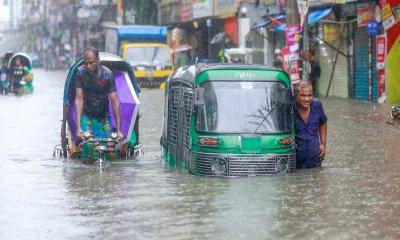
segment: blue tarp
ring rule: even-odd
[[[319,20],[323,18],[332,12],[332,8],[328,8],[328,9],[313,11],[308,14],[308,25],[312,25],[319,21]],[[284,23],[279,25],[274,28],[274,31],[284,31],[286,28],[286,23]]]
[[[256,29],[264,27],[268,25],[268,24],[272,21],[268,19],[258,24],[256,24],[252,27],[255,28],[256,28]]]
[[[285,19],[285,15],[280,15],[273,17],[269,18],[258,24],[253,25],[253,28],[258,28],[265,27],[270,28],[280,22],[282,22],[282,19]],[[271,25],[273,26],[268,26]]]
[[[163,26],[143,25],[123,25],[119,26],[113,25],[115,26],[107,26],[105,27],[116,29],[119,37],[121,39],[133,39],[137,38],[150,39],[155,39],[159,40],[156,42],[166,42],[167,36],[167,27]]]
[[[327,8],[329,9],[311,11],[308,15],[308,24],[311,25],[315,24],[317,22],[332,12],[332,8]],[[268,19],[258,24],[256,24],[252,27],[254,28],[256,28],[267,27],[270,23],[274,22],[272,20]],[[286,23],[283,23],[278,25],[273,28],[274,31],[284,31],[286,27]],[[279,20],[286,17],[284,15],[280,15],[276,17],[273,19]]]

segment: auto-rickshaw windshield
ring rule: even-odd
[[[290,132],[292,129],[292,106],[291,95],[287,94],[288,90],[282,83],[275,81],[257,81],[253,82],[245,81],[241,82],[235,81],[207,81],[200,86],[204,89],[204,105],[198,106],[197,113],[197,130],[201,132],[230,133],[246,133],[251,134],[256,133],[275,133]]]
[[[170,60],[169,49],[166,47],[159,47],[149,46],[145,47],[141,46],[142,47],[131,47],[127,48],[126,57],[127,60],[131,65],[136,66],[141,65],[148,66],[146,65],[152,66],[157,65],[166,66],[170,66],[172,65]]]

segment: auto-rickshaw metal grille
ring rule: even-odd
[[[168,113],[168,141],[169,143],[177,145],[178,141],[178,130],[179,104],[181,93],[181,88],[170,88],[169,96]]]
[[[190,131],[190,123],[193,105],[193,92],[191,91],[184,91],[183,94],[183,117],[182,121],[183,141],[183,147],[187,149],[191,149],[191,145],[190,138],[191,140]]]
[[[279,160],[286,160],[288,164],[287,172],[291,172],[295,171],[296,167],[296,157],[295,153],[285,154],[267,154],[263,155],[247,154],[216,154],[204,153],[197,152],[195,155],[194,161],[193,163],[194,169],[192,169],[195,173],[203,175],[214,175],[212,168],[214,158],[218,157],[221,158],[225,158],[227,163],[227,170],[226,174],[220,174],[223,176],[241,176],[264,175],[268,175],[277,174],[277,164]]]

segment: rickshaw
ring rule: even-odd
[[[10,87],[10,92],[14,92],[17,95],[28,94],[33,92],[33,88],[32,81],[33,83],[32,63],[30,57],[25,53],[19,52],[15,53],[9,58],[8,63],[9,78],[10,84],[9,89]],[[18,58],[21,64],[21,67],[16,67],[15,64]]]
[[[166,165],[182,169],[196,175],[217,176],[227,177],[232,176],[247,176],[281,174],[294,172],[296,167],[295,141],[292,88],[288,76],[283,70],[258,65],[242,64],[216,64],[212,65],[194,65],[178,68],[169,78],[166,83],[163,128],[161,140],[162,156]]]
[[[55,151],[55,156],[61,156],[71,158],[85,158],[89,157],[100,164],[105,163],[109,160],[120,160],[126,158],[133,158],[142,155],[141,145],[138,142],[139,138],[138,125],[138,114],[140,103],[138,97],[140,90],[132,69],[130,65],[120,57],[106,52],[99,52],[100,63],[113,71],[114,75],[118,98],[120,102],[121,126],[122,132],[125,137],[124,141],[117,141],[116,133],[112,133],[108,138],[95,138],[88,132],[84,132],[84,139],[79,139],[76,135],[77,130],[76,125],[75,86],[74,81],[77,68],[83,64],[83,59],[78,60],[71,68],[67,76],[64,89],[63,106],[63,116],[61,128],[61,144],[57,145]],[[110,114],[113,129],[115,129],[115,119],[113,114]],[[110,113],[112,113],[111,102],[109,106]]]

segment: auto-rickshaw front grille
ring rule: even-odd
[[[274,154],[258,155],[250,154],[246,155],[238,154],[227,154],[229,155],[218,154],[202,153],[196,152],[193,165],[193,169],[195,173],[203,175],[216,175],[212,170],[214,158],[222,158],[226,160],[227,170],[226,174],[219,174],[225,176],[241,176],[264,175],[271,175],[277,173],[277,162],[282,159],[288,162],[288,172],[293,172],[296,168],[296,158],[295,153],[287,154]]]
[[[193,92],[191,91],[184,91],[183,94],[183,120],[182,124],[183,138],[183,145],[186,149],[190,149],[191,148],[191,144],[190,139],[191,139],[190,132],[190,123],[193,105],[192,106],[193,98]]]
[[[199,153],[195,153],[194,166],[194,172],[198,174],[205,175],[213,175],[212,170],[212,164],[214,155],[212,154]]]
[[[181,93],[181,89],[179,88],[171,88],[169,93],[168,116],[168,142],[173,144],[177,144],[178,142],[178,121],[179,105],[179,101]]]

